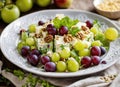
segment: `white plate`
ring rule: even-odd
[[[98,72],[104,70],[114,64],[118,59],[120,55],[120,40],[118,39],[115,41],[111,42],[110,46],[110,50],[108,52],[104,57],[104,58],[102,59],[107,61],[107,64],[99,64],[98,66],[94,66],[89,68],[80,70],[76,72],[72,72],[66,73],[67,72],[62,73],[56,72],[43,72],[40,68],[34,67],[27,63],[26,60],[19,55],[16,49],[17,44],[19,39],[19,35],[18,34],[21,28],[26,29],[27,29],[28,25],[33,24],[31,23],[36,23],[40,20],[41,20],[45,21],[54,17],[55,17],[56,14],[65,14],[65,15],[70,17],[74,19],[78,19],[84,22],[87,20],[89,20],[93,21],[95,19],[99,20],[99,21],[102,25],[102,29],[105,30],[108,26],[111,27],[116,27],[114,28],[118,29],[116,25],[114,24],[109,20],[104,17],[88,12],[83,11],[71,10],[45,10],[43,11],[39,11],[22,17],[13,22],[7,26],[4,30],[1,35],[1,49],[6,58],[11,62],[17,66],[23,69],[32,73],[44,76],[51,77],[70,77],[81,76],[90,74]]]

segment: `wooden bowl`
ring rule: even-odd
[[[111,19],[116,19],[120,18],[120,10],[116,11],[106,11],[102,10],[97,6],[105,0],[94,0],[93,3],[94,6],[97,12],[102,15]]]

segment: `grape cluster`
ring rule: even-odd
[[[42,31],[44,32],[48,35],[52,35],[54,39],[55,38],[57,34],[57,36],[63,37],[68,34],[71,34],[68,27],[64,25],[60,25],[58,29],[57,27],[56,29],[55,24],[50,23],[46,25],[46,23],[40,20],[36,26],[36,24],[32,24],[28,27],[28,31],[27,31],[23,29],[20,30],[20,36],[21,40],[18,44],[17,46],[18,50],[22,56],[26,58],[28,62],[29,63],[34,66],[36,66],[39,64],[44,66],[44,70],[47,72],[75,72],[79,70],[81,68],[87,68],[91,66],[97,65],[101,63],[106,65],[106,61],[102,61],[101,56],[104,56],[102,55],[106,54],[107,50],[106,48],[110,45],[108,43],[107,45],[102,41],[107,42],[109,41],[106,39],[110,39],[112,40],[116,38],[117,36],[118,35],[113,35],[116,37],[114,38],[109,38],[108,33],[112,31],[115,32],[112,34],[114,34],[118,33],[112,28],[111,30],[111,28],[105,31],[105,35],[98,27],[99,27],[98,24],[95,24],[91,23],[88,19],[86,22],[86,26],[93,35],[93,37],[88,38],[87,42],[86,42],[83,40],[78,40],[78,38],[77,37],[72,35],[73,37],[77,38],[75,42],[74,40],[72,43],[74,42],[74,44],[67,43],[69,44],[69,48],[66,48],[63,43],[60,47],[62,48],[59,51],[59,52],[55,50],[55,39],[53,40],[52,45],[53,47],[51,51],[53,52],[49,55],[47,53],[49,50],[42,49],[44,50],[38,49],[39,48],[35,45],[37,44],[34,35],[32,36],[29,35],[32,34],[36,34],[36,27],[39,26],[44,26],[45,24],[46,28]],[[90,38],[94,39],[95,40],[90,40]],[[49,48],[49,44],[48,45],[47,49]],[[46,42],[46,43],[50,43],[51,42]],[[97,23],[96,21],[95,23]],[[43,36],[42,38],[44,38]]]
[[[91,57],[90,56],[86,56],[82,58],[81,63],[83,66],[84,67],[86,68],[91,66],[92,65],[98,65],[102,59],[101,59],[100,55],[101,57],[103,55],[107,52],[105,48],[101,46],[102,47],[97,46],[93,46],[90,51]]]

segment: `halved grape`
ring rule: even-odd
[[[58,61],[57,64],[57,71],[62,72],[64,72],[66,70],[67,66],[65,62],[63,61]]]

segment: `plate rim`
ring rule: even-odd
[[[42,71],[42,74],[37,72],[37,73],[26,68],[24,68],[20,66],[14,62],[9,59],[6,54],[7,53],[4,53],[3,43],[1,42],[2,40],[3,35],[4,37],[4,32],[8,31],[7,30],[7,26],[8,27],[18,20],[20,20],[25,17],[29,15],[31,15],[43,12],[43,13],[46,12],[62,11],[64,12],[68,11],[75,12],[81,12],[93,15],[98,16],[105,20],[109,21],[111,23],[115,26],[118,28],[116,29],[119,29],[117,25],[109,19],[97,14],[90,12],[81,10],[77,10],[67,9],[68,10],[64,9],[57,9],[53,10],[43,10],[31,13],[21,17],[11,23],[5,27],[5,28],[2,32],[0,36],[0,48],[3,54],[7,60],[16,66],[26,71],[39,75],[47,77],[57,77],[61,78],[66,77],[74,77],[87,75],[95,73],[102,71],[106,69],[115,63],[116,63],[117,60],[116,58],[116,61],[115,61],[110,64],[108,65],[110,66],[105,67],[102,69],[96,70],[96,72],[93,72],[93,71],[87,74],[81,74],[83,75],[79,74],[81,75],[75,74],[71,76],[70,75],[76,72],[72,72],[71,74],[69,73],[68,75],[67,73],[65,77],[64,73],[61,73],[61,75],[57,74],[59,75],[58,77],[56,72],[56,75],[51,74],[54,72],[47,72],[43,73]],[[49,75],[50,73],[51,75],[52,76]]]

